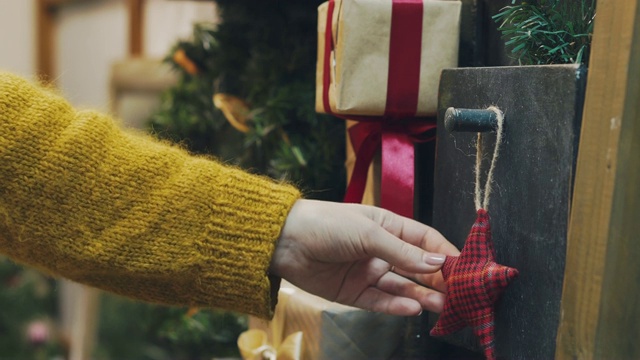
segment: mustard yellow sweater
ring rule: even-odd
[[[166,304],[224,308],[264,317],[271,317],[273,308],[272,286],[267,272],[275,244],[290,208],[300,195],[294,187],[250,174],[186,152],[143,135],[124,131],[109,117],[93,111],[77,111],[54,92],[10,74],[0,72],[0,252],[17,261],[66,278],[140,300]]]

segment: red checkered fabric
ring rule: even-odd
[[[477,214],[477,219],[473,226],[459,257],[447,257],[442,269],[443,276],[447,285],[447,293],[444,309],[435,326],[429,333],[433,336],[441,336],[450,334],[459,330],[466,326],[470,326],[477,337],[487,359],[495,359],[494,326],[494,304],[507,286],[519,273],[516,269],[497,264],[495,260],[495,252],[491,238],[491,232],[488,213],[483,209],[478,209]]]

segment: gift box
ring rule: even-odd
[[[284,281],[278,294],[278,302],[273,321],[269,322],[251,317],[250,322],[250,329],[241,335],[238,342],[244,359],[260,359],[275,354],[277,359],[298,359],[309,360],[332,359],[391,359],[402,347],[407,318],[371,312],[331,302],[305,292]]]
[[[461,1],[433,0],[388,1],[376,0],[332,0],[321,5],[318,10],[318,56],[316,76],[316,111],[343,115],[376,116],[431,116],[436,113],[438,88],[441,69],[457,67]]]

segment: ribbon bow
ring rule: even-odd
[[[244,360],[301,360],[303,352],[303,331],[295,332],[287,336],[283,342],[282,338],[285,326],[285,309],[289,296],[284,296],[279,299],[278,306],[282,308],[274,313],[274,317],[270,324],[272,339],[272,344],[268,344],[268,335],[266,331],[259,329],[250,329],[240,334],[237,343],[241,355]]]
[[[436,123],[412,119],[407,121],[361,121],[349,129],[349,136],[356,155],[356,160],[353,170],[352,176],[345,195],[344,201],[350,203],[358,203],[362,200],[367,178],[367,170],[377,150],[382,148],[381,201],[382,207],[404,216],[413,217],[413,199],[415,183],[414,154],[414,143],[430,141],[434,138],[428,131],[436,128]]]
[[[256,329],[251,329],[242,333],[238,339],[238,345],[241,355],[244,360],[300,360],[302,355],[302,350],[303,332],[297,332],[290,335],[280,344],[273,346],[268,343],[268,335],[264,330]]]

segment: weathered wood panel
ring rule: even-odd
[[[560,316],[560,304],[565,261],[566,238],[584,86],[586,75],[584,69],[574,65],[506,67],[444,70],[441,80],[436,151],[433,225],[458,247],[462,247],[475,217],[473,198],[474,189],[475,133],[447,133],[442,123],[445,110],[449,107],[481,109],[494,104],[505,112],[504,140],[496,169],[490,208],[494,241],[499,262],[519,269],[521,275],[507,290],[497,307],[497,352],[499,356],[511,359],[553,358],[555,351],[556,331]],[[446,339],[451,343],[474,349],[476,341],[470,331],[463,331]],[[487,136],[489,140],[484,142],[485,154],[491,154],[494,142],[492,134]]]

